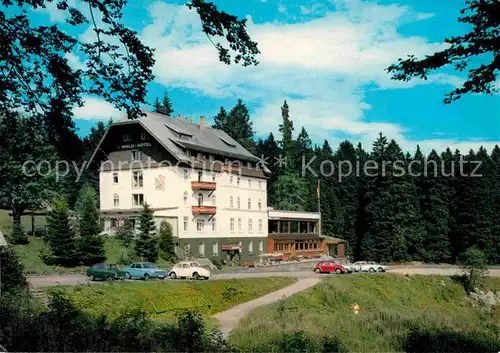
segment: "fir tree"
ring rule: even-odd
[[[79,229],[80,237],[78,247],[82,262],[86,265],[92,265],[106,260],[104,248],[103,239],[100,235],[99,212],[97,206],[97,196],[94,190],[88,186],[84,186],[80,192],[79,198],[77,203],[78,207],[77,211],[78,213]]]
[[[160,257],[166,261],[174,262],[176,260],[176,256],[174,243],[172,233],[172,229],[171,225],[167,222],[163,221],[160,226],[159,235],[159,241]]]
[[[289,163],[293,160],[294,156],[294,148],[293,133],[294,129],[293,122],[290,118],[289,111],[289,107],[286,100],[285,100],[283,105],[281,109],[282,115],[282,122],[279,126],[279,130],[282,135],[281,146],[284,155]]]
[[[422,218],[426,233],[422,246],[423,252],[423,261],[429,263],[445,263],[451,261],[451,244],[449,239],[450,215],[448,206],[449,202],[449,193],[447,180],[442,175],[442,171],[443,165],[442,160],[434,149],[429,155],[426,162],[421,155],[416,155],[415,159],[427,164],[425,175],[420,179],[419,190],[421,197],[421,204]]]
[[[79,261],[79,255],[77,249],[76,241],[73,230],[69,221],[69,211],[66,201],[58,199],[52,203],[50,212],[48,213],[47,222],[47,242],[50,248],[53,258],[55,264],[69,267],[77,265]]]
[[[492,211],[494,215],[500,215],[500,149],[497,144],[493,149],[490,157],[492,165],[490,177],[491,181],[492,201],[493,207]],[[496,264],[500,263],[500,241],[495,241],[492,248],[490,258],[491,262]],[[496,221],[492,225],[491,234],[493,238],[500,239],[500,222]]]
[[[129,246],[134,238],[134,231],[132,228],[132,223],[130,219],[129,218],[125,218],[123,222],[123,224],[121,224],[117,227],[116,234],[117,239],[121,240],[123,244],[127,247]]]
[[[172,115],[174,111],[173,109],[171,100],[167,92],[165,91],[162,99],[156,98],[153,104],[153,108],[154,112],[164,115],[168,116],[172,116]]]
[[[140,218],[140,232],[135,245],[135,251],[137,255],[147,261],[151,262],[155,262],[158,257],[158,240],[156,236],[156,228],[152,210],[150,208],[147,204],[144,204],[142,212]]]
[[[225,132],[236,141],[252,153],[255,153],[255,143],[253,139],[254,134],[253,129],[253,124],[250,118],[249,110],[240,98],[228,114],[222,106],[214,119],[214,123],[213,127],[224,131]]]
[[[0,296],[25,288],[27,284],[26,278],[24,274],[24,266],[13,248],[9,246],[0,246]]]

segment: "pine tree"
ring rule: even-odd
[[[156,98],[153,104],[153,111],[160,114],[168,116],[172,116],[172,115],[174,111],[172,105],[172,103],[169,97],[167,92],[165,91],[162,99]]]
[[[420,178],[419,191],[421,203],[422,220],[426,231],[422,246],[423,250],[423,261],[429,263],[448,263],[451,259],[451,247],[449,229],[450,226],[449,199],[450,194],[448,188],[448,183],[442,173],[443,167],[443,161],[433,149],[425,161],[421,155],[416,154],[415,159],[427,164],[426,173]]]
[[[25,288],[27,285],[27,281],[24,272],[24,266],[13,248],[9,246],[0,246],[0,296]]]
[[[286,158],[287,162],[289,163],[293,160],[294,156],[294,148],[293,133],[294,129],[293,122],[290,118],[289,113],[289,107],[286,100],[285,100],[283,105],[281,109],[282,115],[282,122],[279,126],[279,130],[282,135],[281,146],[283,153]]]
[[[66,201],[58,199],[52,203],[50,212],[48,213],[47,222],[47,239],[46,239],[51,251],[54,263],[58,265],[69,267],[77,265],[79,261],[79,255],[77,249],[76,241],[72,227],[70,226],[69,217],[69,210]]]
[[[129,218],[125,218],[123,224],[122,224],[117,227],[116,234],[117,239],[121,240],[123,244],[127,247],[129,246],[134,238],[134,231],[133,229],[131,220]]]
[[[100,231],[99,214],[97,206],[97,194],[91,187],[86,186],[81,189],[77,203],[78,207],[77,209],[78,215],[80,239],[79,240],[78,247],[82,262],[86,265],[92,265],[103,261],[106,259],[104,247],[103,238],[99,235]]]
[[[166,261],[175,262],[176,258],[175,248],[172,233],[172,229],[171,225],[167,222],[163,221],[160,226],[159,235],[159,241],[160,257]]]
[[[150,262],[155,262],[158,257],[158,240],[156,236],[156,228],[152,210],[150,208],[147,204],[144,204],[142,212],[140,218],[140,232],[135,245],[135,251],[138,256]]]

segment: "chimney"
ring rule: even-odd
[[[180,113],[177,115],[177,119],[182,120],[183,120],[183,118],[181,114]]]
[[[200,116],[199,125],[200,129],[203,130],[205,129],[205,118],[204,116]]]

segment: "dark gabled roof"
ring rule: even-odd
[[[202,129],[200,126],[180,117],[176,118],[169,117],[161,114],[144,111],[146,115],[134,120],[130,120],[125,116],[118,121],[111,124],[108,130],[114,126],[123,125],[134,124],[138,123],[162,144],[164,148],[174,156],[178,160],[188,163],[192,162],[190,156],[186,153],[186,149],[196,151],[220,155],[225,157],[258,163],[260,159],[249,152],[236,141],[223,131],[207,126]],[[107,131],[93,155],[92,160],[100,147],[102,142],[106,137]],[[268,168],[264,167],[265,171],[269,172]]]

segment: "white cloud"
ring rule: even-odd
[[[299,23],[271,23],[255,24],[249,16],[247,26],[251,37],[257,41],[261,53],[258,66],[243,68],[237,65],[228,66],[218,62],[217,52],[203,33],[197,14],[186,7],[157,2],[149,7],[152,23],[145,27],[141,34],[143,40],[156,49],[156,65],[154,70],[157,82],[164,85],[191,89],[212,97],[236,98],[240,96],[253,106],[254,125],[258,134],[266,134],[270,131],[276,132],[283,100],[288,99],[297,131],[303,125],[312,136],[322,140],[326,135],[333,141],[348,133],[369,147],[380,131],[395,139],[407,148],[413,149],[418,142],[405,138],[406,130],[402,125],[379,122],[368,122],[364,120],[364,111],[371,108],[364,100],[364,93],[368,85],[373,89],[402,89],[424,84],[442,84],[455,87],[464,81],[456,76],[438,73],[430,76],[427,81],[417,80],[402,82],[391,80],[385,69],[399,58],[412,54],[422,56],[444,48],[446,44],[429,40],[418,36],[405,37],[399,31],[400,25],[430,18],[433,14],[415,12],[406,6],[394,5],[385,6],[353,0],[333,1],[337,12],[326,12],[322,17]],[[422,147],[463,143],[459,141],[445,139],[422,140]],[[300,8],[304,14],[311,13],[314,6]],[[477,142],[462,142],[467,146]]]
[[[109,120],[110,118],[114,119],[118,118],[122,115],[118,109],[117,109],[111,104],[101,99],[93,97],[84,97],[84,107],[77,107],[73,109],[74,119],[89,120]]]

